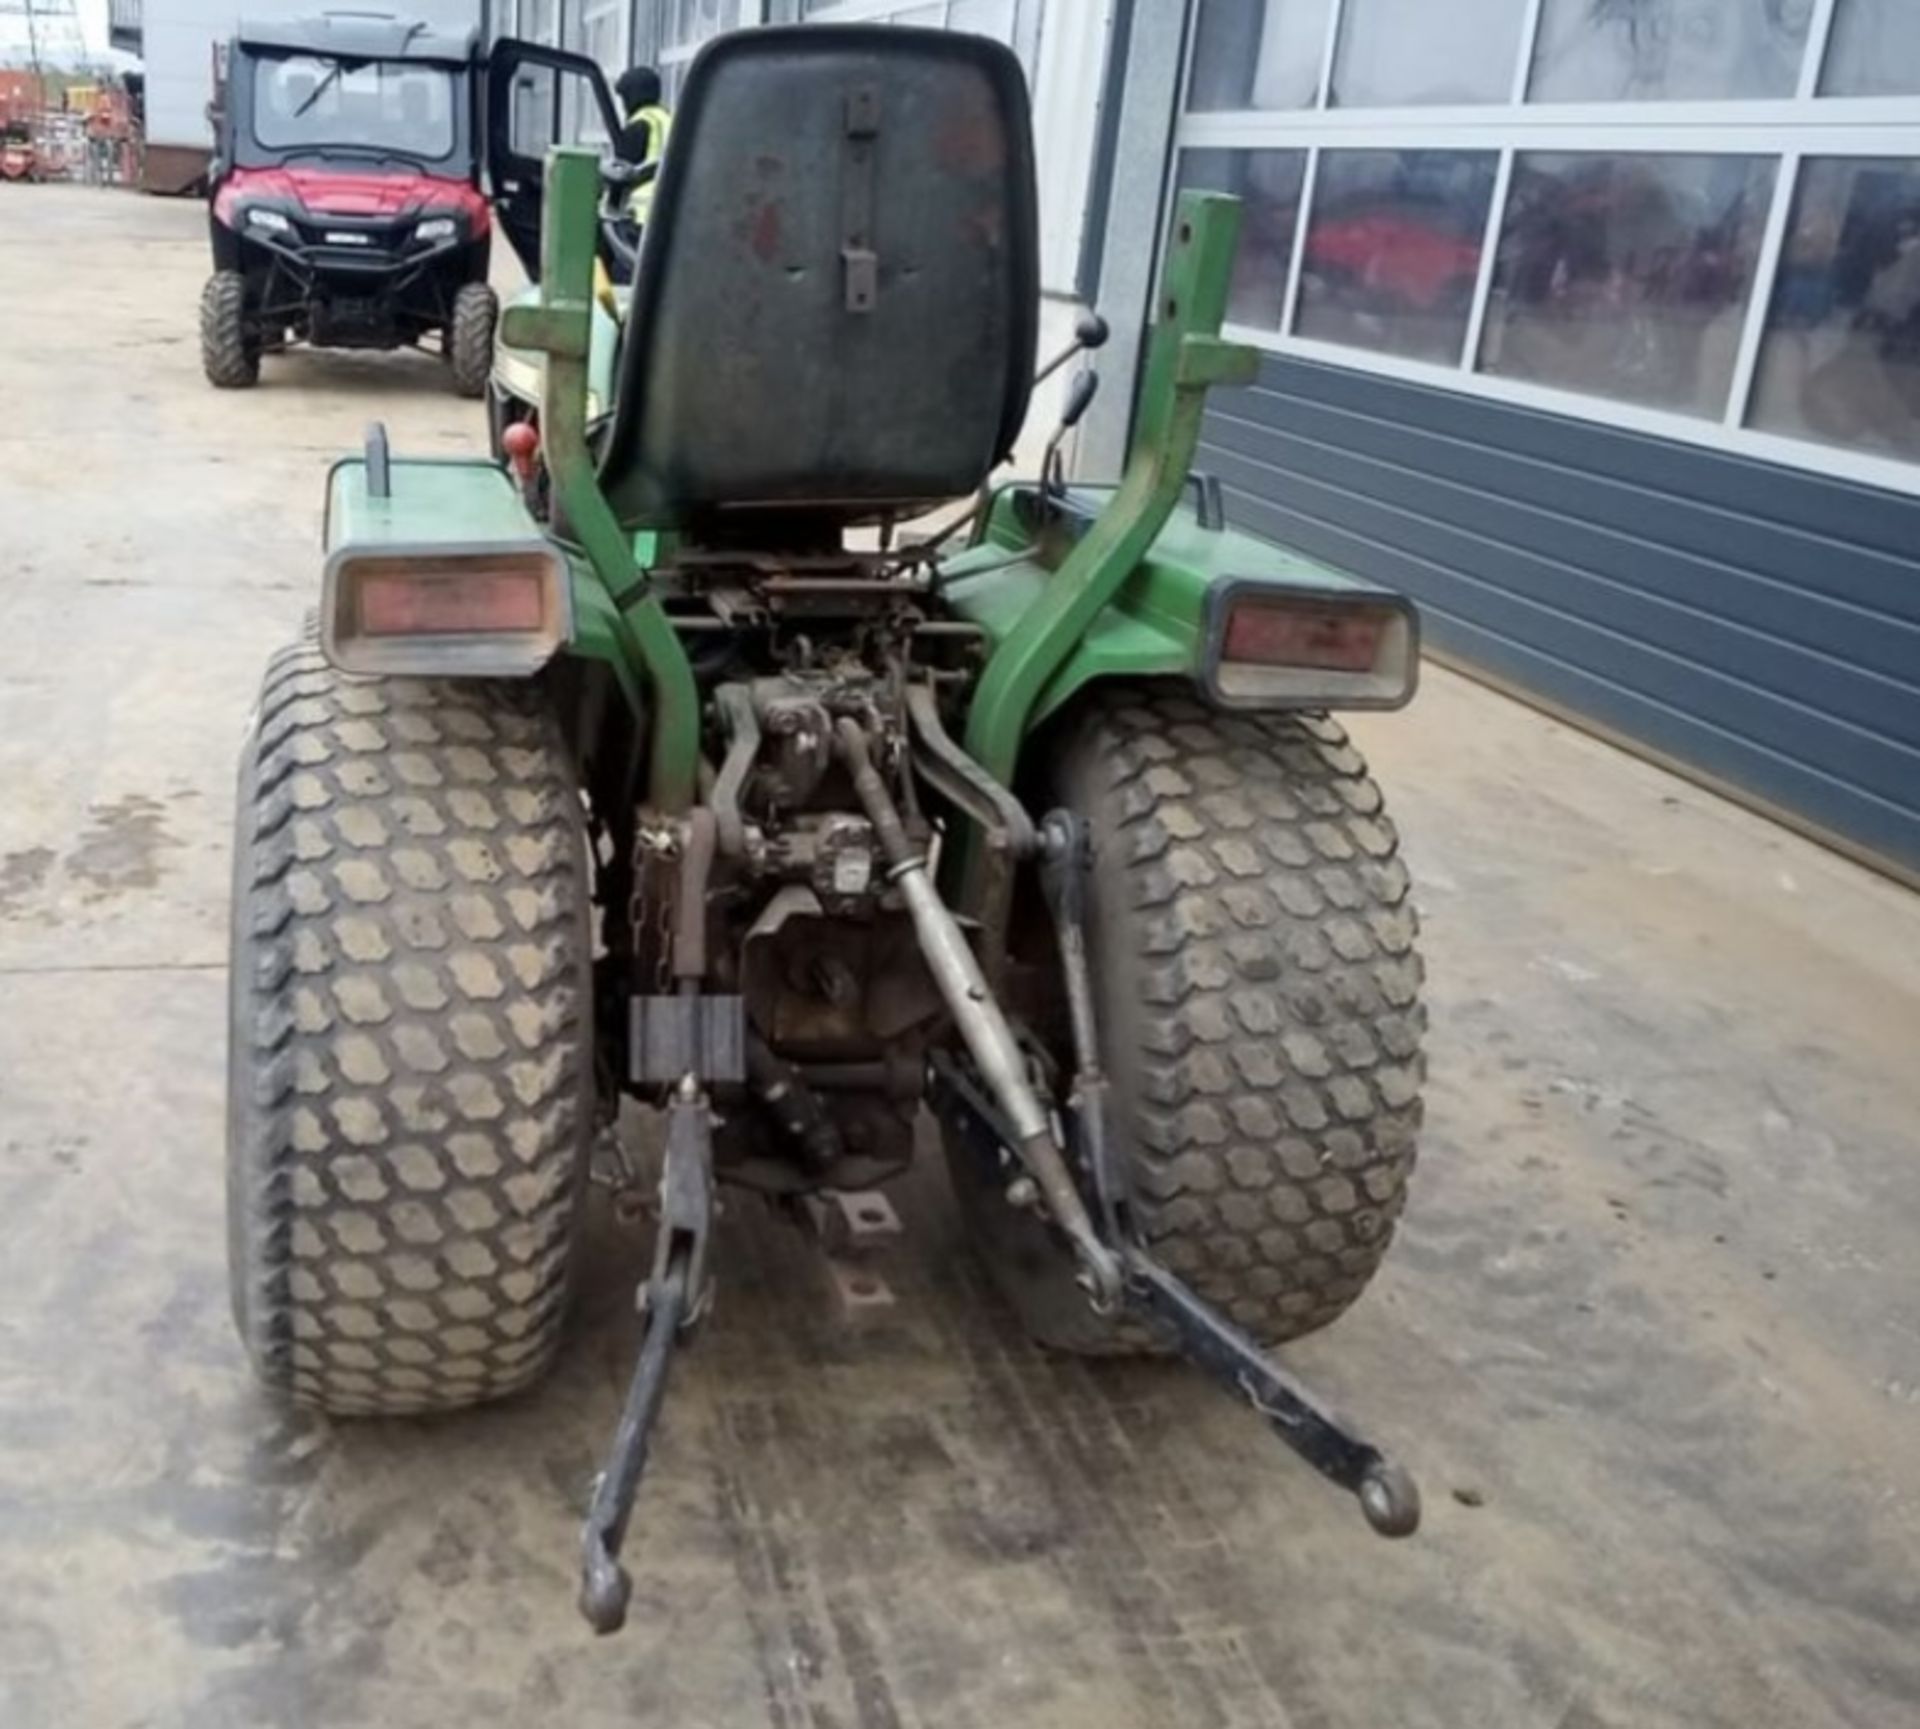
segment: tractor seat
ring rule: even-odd
[[[1038,310],[1036,207],[1030,118],[1023,72],[1010,50],[984,37],[894,26],[811,26],[752,30],[714,39],[689,68],[642,242],[618,370],[615,420],[601,460],[601,483],[623,523],[738,539],[771,517],[826,528],[912,512],[974,490],[1010,451],[1025,416],[1033,372]]]

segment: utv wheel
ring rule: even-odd
[[[203,290],[200,306],[200,331],[203,368],[208,381],[218,388],[246,388],[258,383],[260,348],[247,315],[245,278],[237,271],[219,271],[209,279]]]
[[[1097,698],[1070,728],[1036,797],[1064,803],[1088,820],[1093,845],[1088,931],[1116,1152],[1131,1176],[1137,1219],[1155,1254],[1266,1346],[1325,1326],[1356,1299],[1381,1262],[1404,1204],[1421,1112],[1421,968],[1408,880],[1379,792],[1339,725],[1321,716],[1221,716],[1181,697],[1130,693]],[[962,1205],[994,1278],[1037,1340],[1086,1354],[1155,1348],[1145,1331],[1098,1318],[1074,1283],[1068,1253],[1030,1213],[1013,1210],[970,1150],[949,1139],[948,1157]]]
[[[479,282],[464,285],[455,296],[452,315],[446,331],[446,350],[455,388],[462,397],[480,399],[486,392],[492,368],[495,327],[498,314],[497,298],[491,288]]]
[[[546,1370],[560,1339],[593,1114],[589,894],[582,808],[558,729],[531,689],[517,685],[344,678],[309,643],[273,659],[242,759],[236,839],[228,1101],[229,1273],[237,1326],[260,1379],[299,1402],[339,1413],[405,1413],[454,1409],[520,1390]]]

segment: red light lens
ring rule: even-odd
[[[1375,608],[1324,605],[1292,600],[1284,602],[1242,600],[1233,605],[1225,628],[1221,659],[1226,662],[1298,667],[1358,673],[1372,672],[1378,658],[1387,617]]]
[[[392,636],[540,631],[546,621],[541,579],[533,572],[471,571],[451,575],[367,574],[357,587],[360,628],[367,636]]]

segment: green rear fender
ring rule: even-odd
[[[1209,594],[1228,580],[1272,583],[1335,600],[1374,592],[1345,573],[1230,528],[1203,527],[1193,510],[1183,505],[1172,512],[1143,557],[1091,623],[1042,690],[1028,718],[1028,735],[1096,681],[1118,679],[1203,678]],[[1041,596],[1060,562],[1111,499],[1111,488],[1074,488],[1066,500],[1061,522],[1028,557],[1007,557],[1033,544],[1036,495],[1029,485],[1012,485],[996,494],[984,540],[946,564],[945,598],[958,616],[982,627],[994,647],[1011,635]]]
[[[607,663],[627,704],[639,718],[645,711],[640,659],[629,625],[596,572],[579,551],[551,539],[527,509],[516,487],[497,463],[480,458],[389,458],[384,486],[373,483],[366,456],[341,459],[329,470],[322,537],[329,569],[353,553],[432,558],[453,550],[481,556],[492,547],[508,553],[536,547],[563,557],[570,601],[565,653]],[[423,674],[457,674],[461,668],[426,660],[416,669]],[[651,535],[636,544],[636,556],[652,559]]]

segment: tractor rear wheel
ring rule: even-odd
[[[478,399],[485,395],[491,374],[498,303],[493,290],[483,282],[465,284],[455,296],[451,318],[445,332],[446,352],[456,390],[463,397]]]
[[[296,1401],[342,1414],[449,1410],[513,1392],[536,1380],[556,1353],[568,1292],[593,1114],[590,899],[582,806],[560,732],[532,689],[522,685],[344,677],[308,642],[273,659],[242,757],[235,852],[227,1148],[230,1283],[237,1325],[259,1378]]]
[[[1265,1346],[1324,1327],[1356,1299],[1381,1262],[1404,1204],[1421,1113],[1422,968],[1408,878],[1378,790],[1339,725],[1320,715],[1250,716],[1213,713],[1185,696],[1126,692],[1096,696],[1058,740],[1040,796],[1079,812],[1092,834],[1089,940],[1115,1150],[1130,1176],[1136,1219],[1154,1253]],[[1014,1209],[971,1151],[949,1140],[949,1161],[964,1212],[995,1279],[1035,1338],[1053,1347],[1091,1354],[1155,1348],[1146,1331],[1097,1317],[1075,1285],[1070,1255],[1033,1214]]]
[[[200,332],[203,369],[210,383],[219,388],[246,388],[258,383],[261,345],[247,315],[245,277],[237,271],[218,271],[206,282],[200,302]]]

